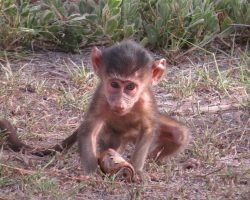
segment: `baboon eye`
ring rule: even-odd
[[[129,83],[126,87],[127,90],[135,90],[133,89],[137,86],[133,83]]]
[[[120,87],[118,83],[114,81],[112,82],[111,83],[111,87],[115,88],[119,88]]]

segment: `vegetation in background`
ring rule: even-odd
[[[190,44],[203,45],[213,40],[215,36],[221,33],[220,37],[227,37],[230,33],[234,32],[242,34],[249,39],[250,31],[250,6],[248,0],[220,0],[216,1],[210,0],[121,0],[90,0],[68,1],[54,0],[34,1],[30,4],[28,0],[21,0],[19,5],[13,0],[0,0],[0,48],[6,50],[13,50],[23,46],[31,47],[36,46],[44,48],[58,48],[67,51],[73,51],[90,43],[101,41],[107,43],[111,43],[126,38],[133,37],[140,41],[144,45],[148,44],[155,48],[161,48],[176,51],[183,47],[190,47]]]
[[[215,40],[221,43],[209,45],[210,49],[202,48],[202,51],[196,51],[168,68],[166,77],[154,90],[160,111],[186,124],[192,133],[191,142],[184,152],[158,165],[151,161],[145,164],[145,183],[125,183],[98,175],[88,178],[81,175],[77,145],[64,154],[36,158],[30,155],[21,154],[0,148],[0,199],[68,199],[223,199],[250,199],[250,170],[249,165],[250,145],[249,141],[250,121],[249,113],[250,101],[250,70],[249,37],[250,33],[249,8],[249,0],[139,0],[14,0],[0,0],[0,117],[8,119],[17,127],[19,137],[30,145],[45,148],[58,143],[71,134],[81,122],[97,82],[88,66],[89,60],[89,51],[74,55],[61,52],[42,52],[31,54],[23,49],[41,48],[48,49],[58,49],[66,51],[75,51],[84,46],[97,43],[106,44],[132,37],[145,45],[174,52],[184,48],[189,50],[184,53]],[[237,44],[236,39],[244,41],[244,47]],[[224,51],[224,45],[230,47],[230,51]],[[0,137],[0,145],[6,140]],[[182,53],[174,58],[184,57]],[[215,46],[215,51],[209,51]],[[124,158],[128,159],[124,153]]]

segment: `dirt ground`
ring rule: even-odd
[[[166,160],[162,165],[157,165],[153,162],[147,162],[145,168],[147,179],[143,184],[118,182],[109,177],[98,176],[88,179],[81,177],[79,158],[76,145],[66,153],[40,158],[34,156],[17,153],[3,147],[0,151],[0,199],[8,200],[15,199],[42,199],[151,199],[250,199],[250,127],[249,110],[250,70],[249,51],[236,50],[232,53],[223,53],[208,54],[200,51],[182,57],[177,64],[168,67],[166,77],[158,86],[154,88],[160,111],[164,112],[187,125],[192,133],[192,140],[184,152]],[[0,118],[5,118],[11,121],[18,129],[18,135],[27,144],[40,147],[49,147],[59,142],[72,132],[81,122],[97,80],[90,69],[89,58],[89,49],[85,49],[79,54],[69,54],[57,52],[38,52],[20,57],[7,56],[0,60]],[[5,140],[1,137],[0,142]]]

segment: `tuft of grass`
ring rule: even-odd
[[[69,64],[65,62],[65,66],[66,66],[70,77],[74,84],[80,86],[88,87],[92,87],[96,86],[97,80],[97,79],[93,72],[91,72],[89,68],[86,67],[83,63],[83,61],[80,66],[71,60],[69,60]]]
[[[74,86],[74,88],[68,87],[63,86],[65,85],[61,85],[60,89],[60,93],[59,97],[58,102],[61,107],[65,106],[68,107],[68,106],[73,107],[82,111],[85,111],[92,95],[93,91],[97,84],[97,79],[94,75],[89,69],[85,67],[83,63],[80,65],[78,65],[71,60],[70,61],[69,63],[64,62],[67,69],[69,76],[70,80]]]
[[[226,97],[234,98],[236,97],[231,95],[236,91],[241,92],[246,97],[238,101],[240,103],[248,97],[249,87],[249,70],[248,68],[249,58],[244,52],[241,58],[233,60],[231,61],[237,64],[233,65],[229,63],[229,67],[226,60],[221,61],[221,65],[219,62],[217,57],[212,53],[212,60],[207,63],[201,64],[197,63],[197,64],[192,63],[192,69],[178,71],[173,75],[175,76],[163,81],[160,85],[162,88],[166,88],[169,93],[173,94],[173,99],[179,99],[190,98],[191,96],[195,97],[199,92],[199,95],[205,95],[211,93],[215,93],[223,98]]]

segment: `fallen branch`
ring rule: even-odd
[[[242,106],[239,104],[229,104],[225,105],[221,105],[207,106],[202,106],[197,108],[196,112],[203,113],[217,113],[215,112],[230,110],[234,109],[238,109]]]
[[[201,106],[193,107],[185,109],[180,109],[173,111],[173,114],[179,115],[183,115],[198,114],[211,113],[211,114],[223,111],[232,110],[236,110],[243,106],[240,104],[223,104],[221,105],[211,105]]]

